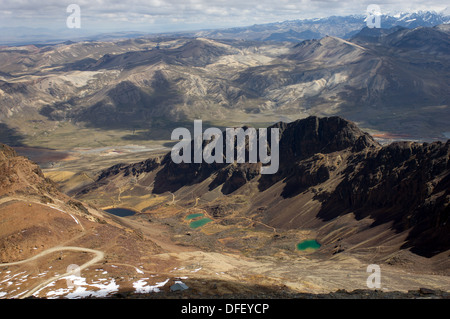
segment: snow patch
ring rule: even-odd
[[[73,288],[62,288],[48,292],[46,296],[50,299],[54,299],[63,296],[68,299],[78,299],[87,297],[91,296],[96,297],[105,297],[111,294],[118,292],[119,286],[115,281],[115,279],[113,279],[108,283],[103,284],[98,282],[89,284],[87,283],[85,278],[74,275],[70,275],[60,279],[70,280],[75,287],[75,291]],[[52,282],[52,283],[46,286],[47,287],[54,286],[56,282]],[[91,288],[97,288],[97,290],[91,290]],[[39,291],[34,294],[36,297]]]
[[[135,268],[136,272],[141,273],[139,274],[144,274],[144,272],[136,267]]]
[[[133,287],[135,288],[135,292],[138,293],[142,293],[159,292],[160,290],[159,288],[164,286],[169,280],[169,279],[163,282],[156,283],[155,285],[148,285],[148,282],[145,281],[149,279],[150,278],[143,278],[138,281],[133,283]]]

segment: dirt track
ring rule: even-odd
[[[57,246],[48,249],[34,256],[24,260],[16,262],[0,264],[0,267],[11,266],[27,263],[57,251],[66,251],[64,250],[86,252],[95,254],[94,258],[78,267],[80,271],[104,259],[104,252],[97,250],[87,248],[79,247],[66,246],[66,247],[61,246]],[[73,270],[63,274],[50,278],[36,286],[21,297],[21,299],[29,297],[33,295],[37,291],[43,287],[54,281],[74,273]]]
[[[101,251],[82,247],[68,246],[56,246],[45,250],[36,255],[26,259],[20,261],[5,263],[0,264],[0,267],[14,266],[31,262],[49,254],[60,251],[75,251],[86,252],[95,254],[95,257],[90,260],[79,267],[80,271],[104,259],[105,252]],[[63,274],[50,278],[36,286],[21,297],[22,298],[26,298],[32,295],[37,291],[43,287],[54,281],[69,275],[73,274],[73,270]],[[85,231],[83,226],[76,217],[71,214],[52,205],[47,205],[51,208],[66,214],[70,215],[74,220],[80,227],[85,234]],[[11,197],[0,200],[0,204],[16,200],[24,200],[20,198]],[[27,199],[27,202],[33,202],[42,205],[41,203]]]

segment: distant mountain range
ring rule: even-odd
[[[351,15],[349,16],[333,16],[324,18],[286,21],[277,23],[272,23],[243,27],[197,32],[191,35],[217,39],[239,39],[263,41],[289,41],[296,42],[309,39],[319,39],[326,36],[333,36],[345,39],[350,38],[366,26],[366,15]],[[385,29],[389,29],[396,26],[400,26],[405,28],[428,27],[432,27],[437,25],[450,23],[450,16],[443,13],[439,13],[427,11],[421,11],[412,13],[400,13],[392,15],[381,15],[381,28]]]
[[[240,27],[221,29],[214,29],[194,31],[184,31],[156,34],[143,31],[131,31],[104,33],[93,32],[85,29],[74,30],[70,29],[51,30],[43,28],[36,29],[28,27],[21,27],[1,28],[0,45],[18,45],[60,43],[66,41],[94,41],[154,36],[175,37],[202,37],[214,39],[233,39],[263,41],[288,41],[295,42],[310,39],[317,39],[327,36],[333,36],[348,39],[357,33],[366,26],[366,15],[350,15],[348,16],[332,16],[324,18],[292,20],[281,22],[261,24],[244,27]],[[397,26],[408,28],[425,27],[432,27],[437,25],[450,23],[450,16],[444,12],[424,11],[408,13],[387,14],[381,15],[381,28],[387,29]]]

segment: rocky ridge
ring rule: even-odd
[[[157,194],[168,192],[182,195],[200,187],[207,193],[220,190],[222,197],[248,193],[251,189],[256,192],[249,200],[252,204],[247,213],[256,212],[268,224],[281,229],[302,227],[302,223],[308,223],[310,228],[323,229],[324,242],[339,242],[345,238],[357,240],[359,233],[367,232],[378,227],[385,227],[395,234],[408,234],[404,242],[396,242],[401,249],[409,249],[418,254],[429,257],[440,254],[450,249],[449,233],[450,163],[450,141],[429,143],[398,142],[382,147],[368,134],[362,131],[353,123],[338,117],[321,118],[311,117],[290,123],[278,123],[273,126],[280,129],[280,170],[274,175],[259,175],[259,164],[173,163],[169,154],[130,165],[119,164],[100,173],[97,181],[82,190],[79,196],[107,187],[116,179],[136,179],[139,186],[152,185],[152,193]],[[326,234],[325,224],[333,224],[347,216],[353,216],[357,230],[346,235],[331,237]],[[308,201],[315,204],[299,215]],[[297,221],[288,223],[296,215]]]

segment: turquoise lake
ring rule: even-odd
[[[202,217],[203,215],[203,213],[196,213],[188,215],[185,219],[188,220],[193,219],[198,217]]]
[[[314,250],[319,248],[322,246],[315,240],[306,240],[297,244],[297,249],[300,250],[314,249]]]
[[[212,221],[212,219],[208,218],[204,218],[194,221],[191,222],[190,225],[191,228],[197,228],[202,226]]]

